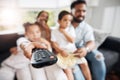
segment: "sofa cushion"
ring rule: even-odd
[[[110,33],[105,32],[97,29],[94,29],[94,33],[96,46],[97,48],[103,43]]]
[[[108,72],[107,70],[108,73],[112,68],[113,70],[114,65],[116,64],[119,59],[119,53],[118,52],[107,49],[103,48],[98,49],[101,51],[99,52],[102,52],[105,58],[105,61]]]
[[[7,58],[9,55],[10,57],[10,52],[3,52],[5,53],[0,53],[0,65],[1,63],[1,62]]]

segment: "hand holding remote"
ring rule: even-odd
[[[49,66],[55,64],[57,62],[57,58],[54,53],[51,52],[46,49],[33,49],[32,54],[31,63],[33,67],[37,68],[41,68],[47,66]]]

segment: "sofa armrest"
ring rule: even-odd
[[[117,38],[112,36],[108,36],[101,46],[98,48],[104,48],[109,49],[114,51],[118,51],[116,52],[120,53],[120,38]]]

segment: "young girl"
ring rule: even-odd
[[[49,42],[45,39],[41,37],[41,30],[38,23],[26,23],[24,24],[25,32],[25,37],[19,39],[18,42],[20,45],[20,46],[24,51],[25,49],[24,48],[26,47],[27,50],[29,48],[25,46],[27,46],[30,44],[31,48],[33,48],[32,45],[33,44],[37,46],[35,47],[42,48],[40,47],[44,48],[48,48],[46,49],[51,50],[51,47]],[[28,55],[27,57],[29,58],[32,57]],[[27,39],[25,41],[21,39]],[[29,55],[31,53],[30,51]]]
[[[20,47],[21,47],[24,52],[24,54],[27,58],[31,59],[31,53],[32,55],[31,51],[32,52],[31,50],[34,48],[45,48],[49,50],[50,51],[51,51],[51,47],[49,42],[45,39],[41,37],[41,31],[40,27],[38,23],[26,23],[24,24],[25,32],[25,37],[23,37],[19,39],[18,39],[17,43],[18,42]],[[37,69],[32,67],[31,65],[30,67],[31,73],[33,80],[37,80],[42,79],[43,80],[47,80],[47,78],[44,68]]]
[[[75,42],[74,44],[75,38],[75,32],[73,27],[71,26],[70,25],[73,17],[72,16],[69,12],[65,11],[64,11],[60,12],[60,13],[58,17],[59,28],[52,31],[51,34],[51,40],[53,47],[58,53],[57,56],[58,54],[58,64],[62,69],[63,67],[63,69],[66,74],[68,78],[68,80],[74,80],[74,78],[72,72],[71,66],[73,66],[73,64],[76,65],[73,63],[80,64],[80,66],[82,69],[82,71],[86,79],[87,80],[91,80],[91,77],[89,69],[87,63],[86,59],[84,57],[80,58],[75,57],[75,53],[74,55],[69,53],[74,53],[76,51]]]

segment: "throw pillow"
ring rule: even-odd
[[[105,40],[109,35],[111,33],[106,32],[96,29],[94,29],[94,33],[96,46],[98,48]]]

